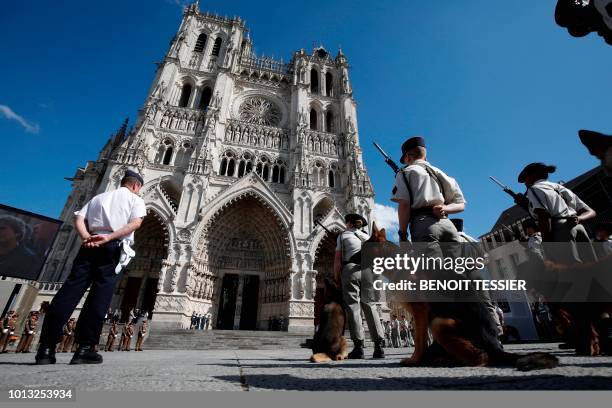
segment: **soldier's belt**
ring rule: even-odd
[[[430,215],[433,216],[434,214],[433,210],[434,206],[426,206],[428,207],[423,207],[416,209],[411,209],[411,217],[426,215]]]

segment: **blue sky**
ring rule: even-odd
[[[322,44],[334,54],[340,44],[352,65],[351,77],[358,106],[359,129],[366,164],[375,187],[377,204],[387,205],[394,177],[370,144],[375,139],[396,159],[401,141],[415,133],[427,137],[430,161],[458,179],[469,203],[464,216],[466,231],[476,236],[489,230],[502,210],[512,202],[486,178],[493,174],[517,190],[516,175],[526,163],[539,160],[559,165],[554,180],[567,180],[597,165],[577,139],[577,130],[584,127],[612,134],[609,97],[612,93],[612,49],[594,34],[578,40],[554,23],[554,0],[524,2],[495,0],[463,1],[351,1],[267,2],[212,0],[201,2],[201,9],[244,18],[250,28],[256,51],[288,60],[294,50]],[[0,202],[57,218],[71,187],[63,178],[73,175],[76,168],[95,158],[108,137],[128,115],[132,120],[144,100],[154,74],[154,63],[161,60],[181,20],[180,0],[96,2],[36,0],[24,2],[6,2],[0,13],[0,138],[3,148],[0,164]]]

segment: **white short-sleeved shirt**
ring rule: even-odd
[[[106,233],[113,232],[125,226],[132,220],[146,216],[146,207],[143,199],[125,187],[120,187],[119,189],[103,193],[95,196],[80,210],[74,213],[77,215],[83,216],[87,222],[89,232],[93,234],[98,233]],[[122,239],[129,239],[132,243],[134,240],[134,233],[132,233]]]
[[[550,182],[546,180],[538,180],[527,190],[527,197],[529,201],[529,209],[531,214],[535,217],[535,209],[544,209],[549,213],[551,217],[568,217],[576,215],[579,211],[590,209],[577,195],[567,188],[557,183]]]
[[[466,203],[463,194],[458,184],[455,179],[447,175],[439,169],[430,165],[426,160],[417,160],[411,165],[407,166],[402,170],[406,176],[414,202],[409,203],[412,209],[417,209],[441,204],[460,203]],[[403,201],[410,201],[410,193],[401,172],[397,172],[396,178],[391,200],[396,202]],[[428,167],[438,180],[434,179],[428,172],[425,167]],[[444,195],[440,187],[440,185],[444,189]]]
[[[369,239],[369,236],[364,232],[360,230],[352,229],[348,229],[340,234],[337,239],[336,251],[342,251],[342,261],[346,262],[354,255],[361,250],[363,242]]]

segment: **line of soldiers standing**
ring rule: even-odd
[[[130,351],[131,341],[134,335],[134,322],[129,321],[124,324],[119,342],[118,351]],[[113,350],[114,344],[119,332],[116,322],[112,321],[105,346],[103,351],[112,352]],[[147,320],[143,320],[138,329],[135,350],[138,351],[143,351],[142,346],[147,330],[148,325]]]
[[[0,327],[1,331],[0,338],[0,352],[4,353],[8,352],[7,348],[14,338],[16,330],[17,323],[19,316],[15,311],[11,310],[0,321]],[[17,353],[21,352],[26,353],[30,352],[32,341],[38,325],[39,313],[38,311],[31,311],[24,325],[24,327],[15,351]]]
[[[34,336],[38,327],[40,315],[38,311],[31,311],[24,325],[23,331],[15,350],[16,353],[30,353]],[[4,353],[8,352],[7,347],[14,341],[17,323],[19,316],[15,311],[11,310],[4,317],[0,319],[0,352]],[[63,332],[61,340],[57,345],[56,352],[60,353],[73,352],[79,347],[75,340],[76,318],[72,317],[63,325]],[[123,326],[122,334],[119,342],[118,351],[130,351],[131,341],[134,335],[134,323],[130,321]],[[135,348],[136,351],[143,351],[142,347],[148,328],[148,321],[144,320],[138,327]],[[105,351],[113,351],[114,344],[118,334],[117,322],[113,322],[110,327],[105,347]]]
[[[458,228],[448,219],[448,215],[463,212],[465,205],[465,200],[457,182],[439,169],[432,166],[427,162],[425,143],[423,137],[412,137],[402,145],[402,155],[400,161],[406,167],[398,169],[391,200],[398,203],[399,241],[408,241],[408,229],[413,242],[462,242]],[[515,195],[517,203],[527,210],[535,221],[542,242],[567,242],[571,247],[553,248],[546,254],[547,258],[563,264],[573,264],[598,259],[592,246],[578,244],[593,242],[582,223],[596,217],[596,212],[585,203],[573,192],[561,184],[548,181],[548,176],[556,170],[555,166],[538,163],[531,163],[524,167],[518,176],[518,182],[524,184],[528,191],[523,195]],[[591,154],[600,159],[607,175],[612,174],[612,136],[590,131],[581,130],[578,135]],[[573,315],[574,334],[593,329],[594,318],[589,304],[563,304]],[[569,340],[571,347],[576,349],[577,354],[595,355],[600,352],[589,344],[584,344],[579,335]],[[600,240],[608,241],[612,229],[598,228],[602,231]],[[413,359],[418,360],[421,356],[416,350]],[[387,162],[392,160],[386,156]]]

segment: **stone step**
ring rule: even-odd
[[[188,350],[235,349],[248,349],[261,350],[278,348],[285,349],[305,347],[310,349],[309,336],[302,334],[284,332],[225,330],[205,330],[207,331],[175,329],[171,330],[154,330],[145,341],[144,345],[147,349],[156,350]],[[370,342],[366,342],[366,347],[374,347]]]
[[[255,331],[233,330],[203,330],[171,329],[150,327],[142,347],[152,350],[224,350],[239,349],[268,350],[273,349],[310,348],[312,336],[308,334],[279,331]],[[109,325],[105,325],[101,339],[101,347],[105,343]],[[372,342],[366,341],[366,347],[373,347]],[[135,337],[132,342],[132,348],[135,343]],[[118,346],[118,338],[114,346]],[[348,331],[344,334],[348,338]]]

